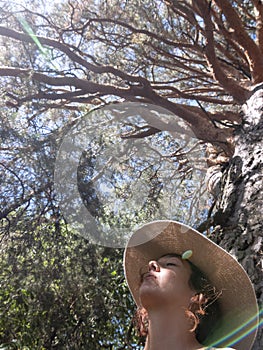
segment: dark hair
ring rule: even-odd
[[[197,292],[191,299],[190,303],[186,311],[186,315],[190,320],[192,324],[191,332],[196,332],[196,339],[203,344],[207,336],[213,330],[220,319],[221,314],[218,302],[221,292],[216,291],[208,279],[199,268],[189,261],[187,260],[191,268],[191,274],[189,280],[189,287]],[[134,318],[134,325],[138,332],[139,336],[144,337],[148,335],[148,315],[146,310],[142,307],[137,308]],[[169,254],[169,256],[174,256],[182,258],[176,254]]]
[[[192,298],[187,310],[186,309],[186,314],[193,322],[193,327],[190,331],[195,331],[197,340],[202,344],[206,338],[208,334],[212,333],[213,330],[218,323],[221,318],[221,313],[220,306],[217,300],[220,298],[221,292],[216,290],[216,289],[202,271],[195,265],[188,260],[192,272],[190,276],[189,283],[191,289],[195,290],[196,294]]]

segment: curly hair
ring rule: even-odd
[[[191,299],[188,307],[185,311],[186,316],[188,317],[192,324],[191,332],[196,332],[196,339],[201,343],[203,343],[206,337],[215,326],[220,318],[220,308],[217,300],[220,296],[221,292],[216,291],[216,288],[212,286],[207,277],[203,274],[201,270],[188,260],[191,268],[191,274],[189,280],[189,287],[197,292]],[[133,320],[134,325],[140,337],[146,337],[148,333],[148,314],[146,309],[140,306],[136,311]],[[181,257],[173,253],[172,256]]]

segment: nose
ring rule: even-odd
[[[157,261],[153,260],[149,262],[149,271],[160,272],[160,267]]]

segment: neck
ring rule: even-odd
[[[190,350],[203,349],[202,345],[197,341],[195,337],[195,333],[189,331],[190,327],[188,319],[186,318],[184,310],[180,312],[172,310],[163,309],[161,310],[154,310],[148,311],[149,323],[148,334],[144,350],[158,350],[162,349],[169,350]]]

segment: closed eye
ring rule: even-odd
[[[166,266],[177,266],[177,264],[169,262],[170,263],[166,263]]]

